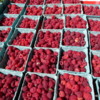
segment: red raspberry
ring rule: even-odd
[[[87,100],[92,100],[92,97],[90,93],[84,92],[83,95],[84,99]]]
[[[65,97],[65,95],[64,91],[60,91],[59,94],[60,97]]]

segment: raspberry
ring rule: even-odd
[[[60,97],[64,97],[65,95],[66,94],[62,91],[60,91],[59,94]]]
[[[75,95],[71,95],[69,99],[70,100],[77,100],[77,97]]]
[[[90,93],[85,92],[84,91],[83,96],[85,99],[86,100],[92,100],[92,97]]]

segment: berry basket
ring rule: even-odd
[[[59,58],[59,49],[50,49],[50,48],[39,48],[39,47],[34,48],[31,52],[30,56],[29,57],[26,69],[27,72],[37,72],[37,73],[45,73],[45,74],[51,75],[51,74],[56,75],[57,74],[57,69],[58,69],[58,58]],[[46,71],[46,72],[45,72],[45,69],[44,70],[42,70],[42,72],[41,71],[39,68],[38,70],[35,71],[32,71],[35,70],[35,69],[32,68],[32,70],[30,71],[29,68],[30,67],[29,64],[34,56],[34,55],[37,55],[33,53],[36,50],[39,52],[39,50],[43,50],[42,54],[45,51],[46,52],[46,50],[50,50],[50,51],[53,51],[53,54],[55,52],[57,53],[57,56],[56,56],[56,63],[53,64],[55,65],[55,72],[52,73],[52,71],[49,71],[49,72]],[[42,64],[41,67],[44,67],[42,66],[44,63],[42,62],[41,64]],[[45,63],[47,63],[48,61],[47,59]],[[50,54],[47,55],[50,56]],[[39,62],[37,62],[37,65]],[[46,67],[47,69],[49,69]],[[42,57],[41,60],[42,60]],[[49,66],[50,67],[51,65]],[[52,55],[52,54],[51,54]],[[50,62],[50,61],[49,61]],[[34,64],[34,63],[33,63]],[[39,70],[40,70],[40,71]]]
[[[6,38],[5,41],[1,42],[0,40],[0,43],[8,43],[8,42],[11,37],[13,33],[13,28],[11,27],[0,27],[0,31],[7,31],[8,29],[8,33]]]
[[[51,79],[55,80],[54,90],[54,94],[52,100],[56,100],[55,93],[56,95],[56,91],[57,81],[57,76],[55,75],[51,75],[43,74],[35,73],[27,72],[25,75],[23,83],[20,93],[19,98],[18,100],[22,100],[22,95],[21,97],[23,90],[24,85],[25,87],[26,79],[25,79],[28,75],[29,76],[35,75],[38,76],[42,78],[46,76],[47,77]],[[33,82],[33,84],[34,84],[34,83]],[[39,96],[38,95],[38,97],[39,97]],[[46,98],[46,97],[45,96],[45,98]]]
[[[62,31],[63,30],[58,30],[54,29],[50,30],[52,29],[43,29],[39,30],[39,31],[36,38],[34,47],[38,47],[35,45],[38,43],[40,32],[45,32],[46,34],[47,31],[52,32],[49,34],[58,33],[59,31],[60,35],[59,47],[56,49],[60,48],[60,43],[61,45],[60,41],[61,43]],[[49,48],[53,48],[51,47],[46,47]],[[41,47],[39,48],[43,48],[45,47]]]
[[[77,14],[76,16],[75,14],[67,14],[67,15],[65,15],[65,28],[75,28],[76,30],[78,27],[79,29],[88,29],[88,23],[87,23],[87,18],[86,15],[83,14]],[[81,22],[81,23],[79,23],[77,22],[74,24],[74,26],[73,26],[73,23],[71,23],[71,20],[74,18],[73,22],[75,21],[75,18],[77,18],[77,21],[78,21],[79,18],[81,18],[81,21],[83,21],[84,20],[86,24],[85,27],[82,28],[81,26],[82,26],[83,23]],[[68,22],[68,20],[66,20],[67,17],[70,17],[71,18],[71,20],[69,20],[70,22]],[[71,26],[70,27],[68,26],[66,27],[67,24],[71,23]],[[78,25],[77,28],[76,27],[75,25]],[[78,17],[78,18],[77,17]],[[80,22],[80,21],[79,22]],[[76,24],[77,23],[77,24]]]
[[[87,74],[90,73],[90,69],[89,69],[90,67],[89,68],[88,51],[87,48],[81,49],[81,48],[80,49],[77,49],[77,48],[63,47],[60,49],[60,53],[59,53],[59,62],[58,62],[58,66],[59,66],[58,71],[62,71],[62,72],[71,72],[71,73],[86,74],[87,73]],[[84,66],[85,71],[82,71],[81,72],[79,71],[79,67],[78,70],[76,70],[78,68],[76,67],[76,69],[74,69],[74,71],[72,71],[72,69],[69,68],[68,70],[65,70],[65,68],[64,68],[63,69],[61,68],[61,59],[62,59],[62,54],[63,54],[63,52],[74,51],[76,52],[79,53],[79,52],[83,52],[85,55],[86,56],[84,60],[85,62],[84,63],[87,63]],[[64,56],[66,56],[67,57],[66,59],[68,59],[67,55],[68,55],[68,53],[66,55],[63,55],[63,58],[64,58]],[[81,70],[81,67],[80,67],[80,70]],[[70,55],[70,54],[69,54]],[[71,61],[70,61],[71,62]],[[68,63],[68,62],[67,62]],[[72,63],[73,64],[73,63]],[[70,70],[69,69],[70,69]]]
[[[100,21],[100,17],[96,16],[88,16],[87,19],[88,17],[88,21],[89,31],[93,31],[100,32],[100,27],[99,29],[100,23],[99,25]]]
[[[63,14],[63,5],[62,4],[48,4],[48,5],[46,5],[45,9],[44,9],[44,15],[62,15]],[[61,10],[61,12],[58,14],[59,13],[53,14],[52,12],[51,14],[49,13],[49,14],[46,14],[45,12],[46,12],[47,10],[49,10],[50,13],[50,8],[52,8],[51,11],[53,11],[55,9],[55,12],[57,12],[57,9],[54,8],[58,7],[58,11]],[[50,8],[47,7],[50,7]],[[48,8],[48,9],[47,8]],[[62,8],[62,9],[61,9]]]
[[[22,29],[18,28],[17,30],[16,28],[11,38],[8,43],[8,46],[14,46],[14,45],[19,47],[20,46],[21,48],[26,47],[27,48],[31,48],[33,45],[35,41],[36,34],[36,30],[32,29]],[[33,35],[29,45],[25,46],[26,45],[21,46],[23,45],[18,45],[13,44],[14,40],[16,40],[16,39],[20,33],[21,36],[21,34],[26,33],[27,35],[32,32],[32,36]],[[24,37],[23,38],[24,40]],[[19,42],[20,42],[20,41],[19,40]]]
[[[89,47],[91,51],[99,51],[100,50],[99,43],[99,38],[98,41],[98,45],[96,41],[97,41],[96,38],[98,38],[99,34],[100,34],[100,32],[90,31],[88,31],[89,39]],[[94,46],[92,45],[91,44],[92,40],[95,44]],[[95,38],[93,37],[96,36]],[[97,48],[96,46],[97,44]]]
[[[25,8],[27,9],[30,8],[31,9],[33,13],[37,11],[34,11],[32,7],[36,7],[38,9],[41,7],[43,11],[42,10],[42,14],[38,15],[30,13],[32,14],[28,15],[30,14],[27,14],[27,10],[25,10],[24,15],[31,16],[36,15],[34,16],[39,16],[43,15],[44,11],[45,5],[29,5]],[[29,11],[30,11],[30,10],[29,9]]]
[[[67,10],[67,14],[83,14],[82,4],[65,4],[63,5],[63,14],[65,14],[65,7],[68,7],[66,9]],[[79,12],[76,12],[76,8],[80,9],[80,13]],[[79,5],[80,7],[77,6]],[[78,9],[77,11],[79,11]],[[69,11],[71,12],[69,13]],[[73,8],[72,8],[73,7]],[[72,9],[72,10],[71,10]],[[70,10],[71,10],[71,11]]]
[[[63,33],[61,41],[61,47],[67,47],[74,48],[72,47],[76,48],[80,48],[78,49],[83,48],[87,48],[88,46],[88,41],[87,30],[85,29],[76,29],[78,30],[75,29],[67,28],[63,30]],[[68,31],[72,32],[70,34],[73,32],[78,32],[81,34],[84,34],[85,38],[84,36],[84,42],[86,42],[84,46],[73,46],[65,45],[63,44],[63,40],[65,36],[64,37],[65,32],[69,32]],[[77,34],[78,33],[76,33],[76,34]]]
[[[7,6],[14,6],[22,8],[21,9],[19,13],[18,12],[14,12],[16,13],[12,12],[14,13],[10,12],[11,13],[8,12],[9,10],[7,9],[12,9],[7,7],[6,8],[3,13],[5,14],[15,14],[16,15],[18,13],[20,17],[22,15],[23,15],[25,7],[25,4],[19,4],[11,3]],[[16,8],[11,7],[14,9]]]
[[[100,16],[100,5],[87,4],[83,4],[83,13],[87,15],[88,16]],[[86,12],[86,10],[87,10],[87,11]]]
[[[83,77],[87,79],[90,87],[91,87],[92,91],[91,92],[92,99],[90,100],[95,100],[94,94],[94,90],[92,82],[93,82],[92,76],[89,74],[80,74],[76,73],[78,74],[74,73],[66,72],[59,71],[58,74],[57,86],[56,91],[56,100],[58,95],[58,89],[59,83],[60,77],[59,79],[60,75],[68,74],[72,76],[73,75],[74,76],[78,76]],[[68,80],[67,79],[67,81],[68,81]],[[79,91],[78,90],[78,92],[79,92]],[[67,92],[66,91],[66,93],[67,93]],[[83,98],[83,97],[82,96],[82,98]],[[73,99],[74,99],[74,98],[73,97]]]
[[[42,29],[63,29],[64,28],[64,25],[65,23],[64,22],[65,22],[64,16],[63,15],[61,16],[61,15],[56,15],[56,16],[53,16],[51,15],[51,16],[44,16],[43,23],[42,23]],[[50,28],[49,27],[48,28],[46,27],[46,28],[44,26],[46,26],[46,25],[44,25],[46,20],[51,20],[47,22],[51,22],[53,19],[55,20],[56,19],[60,20],[60,21],[58,21],[58,23],[56,22],[54,24],[52,24],[52,26],[53,28],[50,27]],[[61,22],[61,20],[63,20],[62,24],[60,23],[59,22]],[[56,27],[54,27],[54,24],[55,24]],[[60,27],[61,24],[61,27]],[[58,25],[57,25],[58,24]]]
[[[21,72],[25,72],[25,70],[27,62],[28,59],[31,51],[31,49],[23,47],[13,46],[9,46],[6,50],[2,61],[0,63],[0,69],[8,70],[12,71]],[[8,62],[9,61],[8,57],[9,59],[8,53],[7,55],[9,48],[14,48],[21,51],[22,52],[24,50],[29,50],[28,54],[26,56],[26,62],[22,63],[24,64],[19,67],[25,66],[24,67],[22,70],[18,69],[20,70],[16,69],[7,68],[7,66],[9,66]],[[19,58],[21,58],[22,54],[19,54]],[[13,51],[14,53],[16,52],[14,51]],[[12,51],[11,50],[11,52],[12,52]],[[16,56],[17,56],[17,55],[16,54]],[[24,57],[25,57],[25,56],[24,55]],[[11,59],[10,60],[11,62]],[[14,60],[13,59],[13,61],[14,61]],[[7,65],[7,64],[8,64],[8,65]]]
[[[14,77],[19,77],[20,78],[18,83],[16,87],[15,85],[16,89],[16,90],[14,94],[12,95],[14,95],[12,99],[13,100],[17,99],[17,96],[20,94],[18,94],[20,90],[22,84],[23,78],[23,74],[20,72],[11,71],[2,69],[0,69],[0,77],[2,73],[4,75],[8,75],[9,76],[5,76],[3,79],[6,77],[10,78],[8,80],[12,82],[10,84],[11,86],[13,81],[10,80],[11,77],[14,79]],[[6,91],[5,95],[7,93]],[[11,100],[10,96],[9,97]],[[10,75],[11,75],[12,76],[10,76]],[[1,80],[2,80],[2,79],[1,78]],[[16,81],[17,83],[17,80]],[[7,82],[6,83],[7,85]],[[3,82],[3,84],[4,84],[4,83]],[[10,86],[10,88],[11,88],[11,87]],[[8,89],[9,89],[9,88],[8,87]],[[12,89],[13,89],[13,88],[12,87]],[[3,92],[3,91],[2,90],[2,92]]]
[[[26,28],[29,29],[36,29],[37,31],[38,27],[41,17],[39,16],[30,16],[24,15],[22,16],[21,16],[16,26],[16,28],[21,28],[18,26],[22,23],[23,19],[28,19],[32,21],[34,21],[32,20],[36,21],[36,24],[34,28]],[[28,23],[24,23],[24,27],[26,24]],[[22,30],[24,28],[23,26]],[[31,24],[30,25],[31,27]]]
[[[19,15],[14,15],[8,14],[10,15],[6,14],[2,14],[1,16],[0,14],[0,21],[4,20],[3,19],[3,18],[7,18],[8,19],[13,18],[13,21],[11,23],[10,21],[6,22],[4,19],[5,23],[9,24],[8,23],[10,22],[10,25],[4,25],[0,25],[0,27],[6,27],[4,26],[9,27],[15,27],[15,26],[17,22],[19,17],[17,16]]]
[[[99,64],[96,63],[96,65],[94,66],[95,62],[96,62],[96,57],[97,57],[98,60],[98,57],[100,57],[100,54],[99,51],[92,51],[90,52],[90,68],[91,68],[91,73],[93,76],[94,79],[99,79],[100,75],[99,75],[99,69],[97,69],[98,68]],[[94,72],[93,66],[95,67],[95,73]],[[96,57],[93,56],[96,56]],[[97,56],[99,56],[97,57]],[[98,72],[97,71],[98,71]]]

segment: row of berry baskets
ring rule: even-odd
[[[0,11],[0,15],[1,14],[3,10],[4,10],[5,11],[2,13],[9,14],[13,14],[28,15],[34,15],[38,16],[45,15],[52,15],[50,14],[55,15],[70,14],[85,14],[89,16],[100,16],[100,5],[84,4],[55,4],[39,5],[31,5],[21,4],[15,3],[11,3],[7,6],[5,6],[6,8],[5,10],[3,8],[4,8],[2,3],[0,3],[0,9],[1,7]]]
[[[100,39],[100,35],[99,33],[100,29],[100,25],[99,16],[91,16],[87,16],[82,13],[78,14],[69,14],[63,15],[64,10],[60,15],[56,15],[55,10],[53,15],[45,15],[45,12],[40,12],[41,8],[46,10],[46,7],[53,7],[59,11],[60,10],[59,7],[70,6],[75,10],[73,11],[80,10],[80,9],[75,9],[79,6],[76,4],[71,5],[55,5],[57,6],[48,5],[41,6],[32,5],[35,6],[31,9],[35,9],[42,16],[33,16],[32,11],[27,7],[32,7],[27,5],[29,1],[21,0],[20,1],[27,4],[12,4],[15,3],[19,3],[19,0],[13,0],[4,10],[3,14],[0,15],[0,65],[1,93],[0,97],[4,100],[7,98],[10,100],[68,100],[95,100],[100,99],[99,92],[100,83],[99,79],[100,75],[99,71],[100,69],[100,42],[99,44]],[[91,8],[94,9],[98,12],[98,5],[95,6]],[[89,15],[99,15],[98,13],[94,13],[90,11],[92,13]],[[53,2],[54,0],[45,0],[49,2]],[[29,11],[29,15],[25,15],[27,11]],[[39,11],[34,7],[39,7]],[[39,3],[34,0],[32,2]],[[83,8],[81,4],[80,3],[81,9]],[[41,2],[44,0],[40,0],[40,4]],[[52,13],[52,10],[48,13]],[[60,0],[55,0],[57,2]],[[74,9],[74,5],[76,8]]]

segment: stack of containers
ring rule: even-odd
[[[82,99],[87,100],[95,100],[95,96],[99,95],[100,91],[98,91],[98,94],[94,93],[93,80],[96,80],[96,85],[98,90],[100,84],[99,81],[100,74],[99,76],[100,65],[99,61],[100,57],[99,53],[100,47],[99,40],[100,42],[100,37],[99,33],[100,29],[99,27],[100,22],[99,18],[100,14],[100,5],[85,4],[81,4],[80,0],[40,0],[8,0],[9,3],[3,3],[3,5],[8,4],[4,10],[3,14],[0,15],[0,47],[2,50],[0,48],[0,73],[13,75],[21,77],[21,80],[19,81],[18,88],[12,96],[13,100],[27,100],[32,98],[32,100],[39,100],[41,97],[41,100],[78,100]],[[2,4],[0,4],[1,9],[2,8]],[[46,91],[42,91],[42,89],[45,90]],[[13,80],[10,81],[13,82]]]

